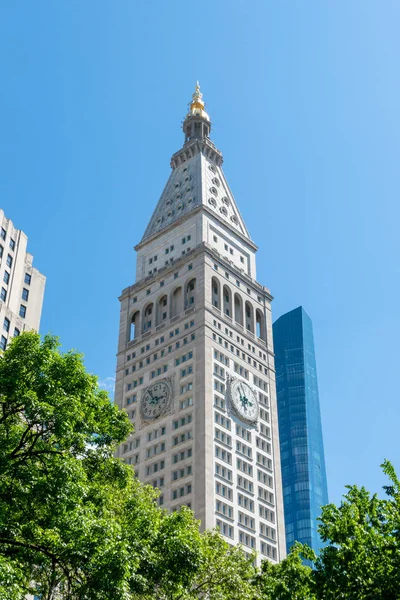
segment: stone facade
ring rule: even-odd
[[[11,220],[5,217],[4,212],[0,208],[0,324],[2,328],[0,336],[0,346],[3,351],[6,347],[9,339],[27,330],[39,330],[45,284],[46,279],[38,270],[33,267],[33,256],[27,252],[27,237],[24,232],[15,228]]]
[[[116,378],[115,402],[130,415],[136,431],[119,450],[119,456],[134,467],[140,479],[160,489],[159,503],[172,511],[183,504],[191,507],[204,528],[218,527],[229,543],[242,543],[246,550],[257,550],[260,557],[279,562],[285,555],[285,543],[272,333],[271,296],[270,291],[256,281],[256,245],[252,241],[221,169],[222,156],[208,137],[212,126],[197,88],[184,124],[185,140],[184,147],[171,158],[172,173],[141,241],[136,247],[137,255],[136,283],[122,291]],[[258,406],[258,421],[250,422],[246,416],[248,397]],[[238,412],[232,390],[233,381],[240,385],[241,392]]]

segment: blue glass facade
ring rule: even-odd
[[[280,441],[287,552],[296,540],[307,544],[317,552],[322,546],[317,530],[320,507],[328,502],[327,484],[321,422],[315,354],[312,321],[303,308],[300,307],[280,317],[273,325],[278,413]]]

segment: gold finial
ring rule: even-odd
[[[196,108],[203,110],[205,105],[204,106],[204,102],[202,99],[203,95],[200,90],[200,86],[198,81],[197,80],[195,91],[192,95],[192,101],[190,105],[190,109],[192,110]]]
[[[203,117],[209,121],[209,115],[204,111],[205,105],[203,99],[203,95],[200,90],[200,85],[198,80],[196,83],[195,91],[192,95],[192,101],[190,105],[189,115],[199,115]]]

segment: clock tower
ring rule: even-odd
[[[221,534],[232,544],[241,543],[246,551],[256,550],[259,557],[276,562],[285,557],[285,542],[276,399],[270,291],[256,280],[256,246],[250,236],[222,170],[223,156],[210,139],[211,123],[198,83],[183,124],[184,145],[171,159],[172,171],[142,238],[136,248],[136,282],[122,291],[116,381],[115,401],[130,417],[136,432],[119,448],[119,456],[134,467],[140,480],[160,488],[159,504],[171,511],[185,505],[191,507],[204,528],[219,527]]]

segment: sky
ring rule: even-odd
[[[0,96],[0,206],[17,227],[26,231],[35,266],[48,277],[40,331],[57,333],[65,350],[76,348],[84,354],[86,367],[109,386],[114,375],[119,324],[119,293],[135,281],[135,246],[141,238],[170,172],[169,159],[183,144],[181,125],[197,78],[200,82],[213,126],[211,138],[224,155],[224,171],[253,240],[259,245],[257,280],[272,290],[274,319],[301,304],[313,320],[330,501],[339,502],[347,484],[357,484],[379,493],[385,481],[379,466],[386,457],[400,470],[399,419],[400,261],[399,209],[400,169],[400,35],[400,3],[396,0],[281,0],[204,0],[200,3],[177,0],[144,2],[132,0],[41,0],[37,2],[0,2],[1,91]]]

